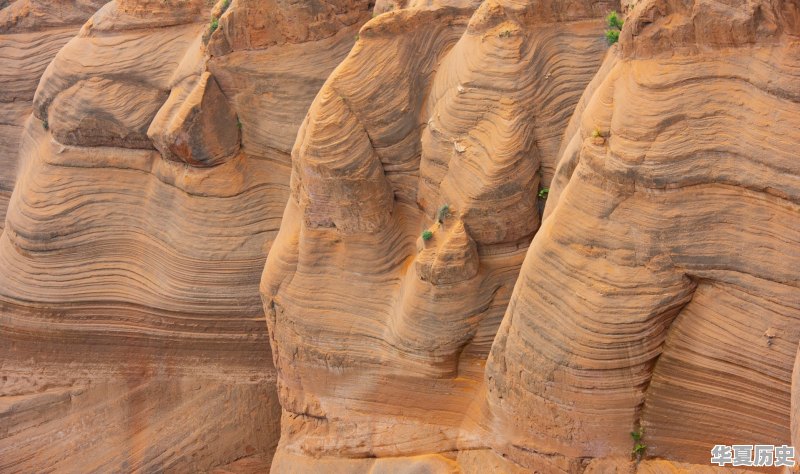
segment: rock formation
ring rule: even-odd
[[[264,472],[607,473],[748,472],[708,466],[713,444],[800,444],[800,168],[795,151],[800,139],[800,4],[795,0],[482,0],[220,0],[117,0],[104,5],[67,44],[76,26],[103,2],[64,3],[56,16],[34,0],[17,0],[2,11],[2,36],[26,35],[0,45],[0,58],[13,58],[2,110],[0,164],[20,163],[0,184],[7,192],[16,178],[0,240],[0,472]],[[621,9],[627,14],[617,45],[607,46],[605,14]]]
[[[538,192],[552,176],[564,129],[585,87],[599,67],[607,48],[603,34],[605,12],[617,7],[610,3],[547,4],[546,8],[533,2],[487,1],[479,5],[441,5],[390,10],[363,27],[351,55],[335,70],[316,98],[298,135],[293,152],[292,192],[277,239],[265,265],[262,285],[283,411],[281,445],[273,471],[288,472],[306,456],[309,470],[325,469],[312,458],[325,457],[355,458],[417,455],[487,447],[479,403],[485,361],[505,309],[526,250],[539,224]],[[343,469],[370,470],[369,464],[354,460]]]
[[[209,7],[205,1],[119,0],[105,5],[55,57],[44,73],[33,102],[33,115],[22,133],[19,171],[0,245],[0,471],[203,471],[236,461],[229,469],[265,470],[277,441],[279,416],[272,365],[258,288],[261,271],[288,196],[291,145],[308,107],[327,76],[351,49],[357,29],[372,16],[369,3],[353,0],[310,4],[281,1],[236,0]]]
[[[90,0],[86,1],[68,0],[47,1],[39,0],[16,0],[12,2],[0,1],[0,64],[4,65],[0,72],[0,83],[4,85],[0,95],[0,232],[4,225],[5,215],[15,178],[19,143],[24,122],[31,113],[31,103],[40,77],[51,60],[62,46],[74,36],[88,17],[108,0]]]
[[[798,288],[800,171],[795,149],[800,140],[800,96],[798,90],[800,11],[795,2],[728,3],[705,0],[686,2],[651,0],[636,7],[627,21],[619,44],[589,88],[566,134],[542,227],[531,245],[487,366],[487,387],[495,449],[524,466],[574,472],[586,459],[629,455],[633,445],[629,432],[642,430],[647,457],[707,465],[713,444],[790,444],[790,379],[800,336],[800,292]],[[606,137],[600,144],[591,138],[594,128]]]
[[[323,87],[298,135],[293,155],[292,195],[262,283],[283,411],[281,446],[272,470],[307,472],[337,464],[349,472],[367,472],[380,464],[353,459],[443,453],[445,458],[416,459],[434,470],[553,472],[669,472],[707,465],[712,445],[751,442],[790,443],[790,386],[800,331],[797,268],[799,172],[791,151],[798,142],[797,60],[798,6],[791,2],[736,3],[649,1],[634,7],[621,38],[603,62],[602,25],[593,19],[614,6],[588,3],[582,7],[485,1],[469,19],[458,5],[391,11],[363,27],[356,47]],[[536,194],[553,179],[543,225],[531,244],[507,310],[506,302],[520,266],[519,256],[539,226]],[[642,433],[645,462],[631,464],[632,432]],[[583,89],[587,88],[570,123],[568,118]]]

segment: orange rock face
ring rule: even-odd
[[[58,16],[32,0],[18,0],[2,10],[0,58],[9,58],[9,86],[0,95],[2,118],[0,160],[20,166],[2,176],[8,207],[5,228],[0,230],[0,472],[60,472],[489,473],[745,473],[736,467],[714,469],[708,462],[713,444],[800,444],[800,163],[800,7],[795,0],[642,0],[638,2],[529,0],[318,0],[298,2],[283,0],[125,0],[53,4]],[[605,15],[613,9],[627,14],[617,46],[607,45]],[[97,10],[75,36],[78,23]]]
[[[549,466],[554,470],[575,471],[584,459],[629,455],[633,444],[629,432],[642,428],[647,457],[707,465],[713,444],[790,443],[791,375],[800,336],[800,301],[797,274],[800,222],[797,204],[800,192],[796,145],[799,141],[797,5],[790,2],[737,3],[730,5],[700,0],[688,4],[655,1],[639,4],[628,19],[620,41],[588,91],[565,138],[543,224],[529,250],[486,368],[488,397],[496,450],[525,466]],[[608,137],[601,146],[591,140],[593,127]]]
[[[274,1],[267,16],[256,1],[239,0],[209,9],[205,1],[120,1],[106,4],[55,57],[44,73],[33,102],[33,115],[22,132],[19,169],[0,246],[0,471],[46,472],[205,471],[210,469],[257,470],[268,466],[277,440],[280,415],[258,284],[266,256],[288,197],[291,145],[308,107],[327,76],[351,49],[357,29],[372,16],[368,2],[329,2],[326,11],[313,13],[326,34],[291,36],[291,41],[250,41],[265,31],[293,31],[293,18],[309,14],[303,5]],[[218,18],[212,31],[209,16]]]
[[[538,191],[553,174],[562,133],[583,90],[597,70],[606,51],[601,16],[615,5],[586,3],[541,9],[528,2],[485,2],[475,11],[471,5],[400,9],[384,14],[362,27],[355,48],[323,86],[299,132],[293,152],[292,192],[280,230],[265,267],[262,285],[283,410],[281,454],[274,469],[281,473],[300,456],[379,457],[443,452],[486,447],[481,399],[484,365],[527,248],[539,224]],[[355,462],[349,469],[368,469]]]
[[[34,0],[17,0],[13,2],[0,2],[0,63],[3,67],[0,71],[0,82],[3,86],[0,92],[0,232],[4,226],[6,210],[16,176],[18,150],[23,126],[31,111],[31,104],[39,79],[50,61],[62,46],[77,33],[83,24],[106,0],[77,1],[73,0],[46,1]]]
[[[798,142],[796,5],[789,2],[746,4],[643,2],[634,8],[620,39],[600,67],[602,24],[589,18],[611,5],[550,6],[484,2],[464,25],[464,11],[447,7],[394,10],[363,27],[356,47],[319,94],[295,143],[291,196],[278,239],[268,259],[262,283],[284,417],[277,473],[297,462],[322,468],[318,457],[409,456],[424,452],[474,452],[472,456],[452,456],[463,471],[613,472],[677,472],[707,465],[711,446],[763,439],[790,444],[791,376],[800,334],[797,277],[798,170],[792,152]],[[506,299],[520,268],[519,254],[539,227],[536,191],[553,179],[542,227],[531,244],[506,311]],[[631,432],[642,431],[647,456],[666,459],[630,464]],[[403,55],[403,47],[421,39],[417,55]],[[357,461],[341,461],[354,472],[369,471]],[[447,471],[430,460],[427,469]],[[417,32],[415,24],[437,25]],[[393,82],[391,95],[380,80]],[[566,122],[584,90],[573,119]]]

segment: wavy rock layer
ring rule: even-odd
[[[224,460],[234,460],[248,454],[263,452],[263,447],[274,444],[278,421],[273,415],[277,407],[273,380],[250,381],[241,373],[241,379],[197,376],[186,377],[142,376],[91,378],[83,376],[66,379],[60,377],[45,381],[41,374],[20,376],[14,374],[1,384],[5,395],[0,398],[0,435],[7,440],[0,443],[0,469],[4,472],[34,472],[33,466],[52,466],[59,472],[108,472],[118,470],[125,472],[146,471],[189,472],[204,471]],[[36,393],[30,393],[31,378],[37,379]],[[14,396],[16,385],[22,385],[22,393]]]
[[[126,471],[258,469],[268,464],[277,441],[279,413],[258,285],[268,249],[277,231],[288,194],[291,143],[307,109],[326,77],[351,49],[357,29],[371,16],[368,2],[331,1],[312,12],[323,36],[294,35],[295,18],[309,16],[308,5],[273,1],[267,10],[259,0],[239,0],[209,9],[204,1],[118,1],[104,6],[58,54],[44,73],[33,102],[34,114],[22,134],[19,172],[0,245],[0,400],[0,467],[32,472],[81,470]],[[211,31],[208,16],[219,17],[217,30]],[[270,41],[255,40],[269,31]]]
[[[478,421],[483,366],[511,292],[526,249],[539,223],[537,192],[552,175],[563,128],[606,51],[600,16],[615,6],[608,3],[553,4],[541,9],[532,3],[486,1],[476,11],[471,4],[398,9],[380,16],[361,28],[355,48],[323,86],[299,132],[293,152],[292,193],[264,271],[262,287],[283,410],[280,466],[300,463],[308,470],[349,469],[353,472],[383,469],[379,462],[349,461],[345,458],[396,457],[486,446]],[[453,459],[406,460],[435,471],[451,469]],[[428,241],[419,237],[424,229],[432,233]],[[341,458],[317,463],[317,456]]]
[[[0,73],[0,84],[4,85],[0,93],[0,233],[4,226],[6,211],[16,176],[18,152],[23,125],[31,111],[31,104],[39,79],[47,66],[62,46],[77,33],[81,25],[106,1],[96,0],[81,2],[73,0],[52,2],[32,0],[18,0],[7,5],[0,1],[0,64],[4,65]]]
[[[790,444],[791,374],[800,337],[800,289],[796,270],[800,262],[800,167],[795,156],[800,137],[798,17],[796,2],[729,3],[701,0],[689,3],[655,0],[638,4],[627,21],[620,44],[590,88],[567,134],[542,227],[530,248],[486,368],[488,396],[496,450],[523,465],[573,473],[587,458],[628,457],[633,445],[629,432],[643,428],[647,457],[707,465],[713,444]],[[594,127],[607,137],[600,141],[591,138]],[[650,465],[658,473],[668,467]]]

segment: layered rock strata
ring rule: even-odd
[[[800,293],[797,270],[800,259],[800,165],[795,156],[800,137],[800,96],[798,92],[800,11],[794,2],[649,1],[636,5],[625,25],[620,42],[588,89],[564,140],[543,224],[529,250],[486,368],[490,424],[496,451],[526,467],[555,472],[578,472],[590,458],[627,457],[635,447],[630,432],[642,432],[643,457],[706,466],[714,444],[791,444],[790,432],[792,372],[800,338]]]
[[[598,69],[606,50],[601,16],[616,6],[608,2],[540,5],[533,2],[487,1],[475,10],[472,4],[409,6],[380,15],[362,28],[354,49],[323,86],[297,136],[293,152],[292,191],[277,239],[265,265],[262,286],[283,411],[281,443],[274,473],[302,464],[308,470],[338,467],[361,473],[384,466],[346,458],[395,457],[485,447],[480,398],[485,360],[506,307],[525,252],[539,225],[539,192],[553,176],[562,133],[583,90]],[[450,468],[454,458],[415,460],[435,470]],[[325,457],[340,457],[339,464],[325,464]]]
[[[203,471],[216,467],[225,470],[267,465],[277,440],[279,417],[272,364],[257,286],[288,195],[291,143],[310,103],[327,76],[351,49],[357,29],[371,17],[369,2],[352,1],[306,3],[236,0],[209,7],[205,1],[119,0],[105,5],[56,56],[43,75],[33,103],[33,114],[22,134],[19,172],[0,243],[0,416],[0,471]],[[297,27],[313,17],[314,28]]]
[[[34,109],[21,134],[18,168],[0,252],[0,471],[148,471],[278,472],[607,473],[746,472],[707,467],[712,444],[800,444],[800,290],[800,170],[794,153],[800,138],[800,7],[793,1],[644,0],[632,5],[618,47],[605,45],[603,15],[621,6],[614,2],[446,1],[379,1],[372,22],[369,2],[337,0],[307,2],[118,0],[103,7],[59,53],[44,73],[34,98],[27,91],[63,33],[19,56],[12,41],[0,54],[16,60],[2,113],[14,125],[1,131],[15,137],[28,107]],[[64,4],[61,16],[47,16],[37,2],[17,0],[0,15],[7,35],[73,26],[101,4]]]
[[[0,72],[0,84],[4,85],[0,93],[0,233],[4,226],[6,211],[16,176],[17,161],[20,139],[24,123],[31,112],[31,104],[40,77],[49,63],[61,47],[77,33],[81,26],[106,0],[77,1],[73,0],[46,1],[38,0],[17,0],[12,2],[0,2],[0,63],[4,66]]]

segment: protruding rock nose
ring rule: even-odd
[[[167,101],[159,111],[149,128],[148,135],[164,158],[176,161],[182,161],[196,167],[209,167],[218,165],[233,157],[238,152],[240,145],[240,136],[236,114],[210,72],[205,72],[200,77],[186,80],[174,87]]]
[[[449,229],[440,231],[444,234],[439,238],[440,242],[430,246],[422,251],[416,260],[417,272],[421,279],[436,285],[452,284],[468,280],[477,274],[479,265],[479,259],[475,242],[471,239],[464,226],[463,222],[459,220]]]

